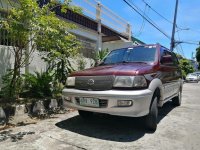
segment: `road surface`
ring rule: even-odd
[[[115,149],[140,150],[174,150],[172,149],[181,150],[200,150],[200,83],[184,83],[183,93],[182,106],[174,108],[169,101],[163,108],[159,110],[159,116],[158,127],[155,133],[150,133],[145,130],[141,119],[107,116],[96,116],[96,119],[91,121],[85,121],[79,117],[77,111],[62,115],[58,115],[54,118],[41,121],[39,123],[25,126],[16,127],[11,129],[10,133],[27,132],[32,131],[36,133],[34,134],[25,135],[22,140],[13,143],[10,139],[0,142],[0,150],[8,149],[9,150],[27,150],[31,149],[36,150],[63,150],[61,149],[70,150],[110,150]]]

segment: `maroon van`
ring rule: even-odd
[[[72,73],[67,79],[67,85],[63,92],[63,100],[67,102],[68,107],[78,109],[80,116],[87,118],[93,115],[94,112],[122,116],[137,117],[146,116],[145,123],[148,129],[155,131],[157,126],[158,107],[162,107],[167,101],[172,100],[173,104],[177,106],[181,105],[182,83],[181,71],[178,65],[178,60],[175,54],[159,44],[152,45],[143,45],[113,50],[108,54],[98,66],[81,71]]]

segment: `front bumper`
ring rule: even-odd
[[[186,78],[186,82],[197,82],[198,80],[199,79],[193,78]]]
[[[75,108],[79,110],[91,111],[92,112],[104,113],[112,115],[125,116],[135,117],[139,117],[147,115],[149,112],[150,105],[153,93],[152,91],[148,89],[142,90],[128,90],[124,91],[120,90],[116,90],[98,91],[89,91],[73,89],[65,88],[62,93],[64,98],[65,97],[71,97],[72,101],[70,103],[69,101],[65,101],[66,105],[71,108]],[[102,99],[107,100],[107,106],[103,108],[97,108],[91,107],[81,106],[78,104],[76,99],[80,97],[88,97]],[[133,101],[133,105],[128,107],[118,107],[117,104],[117,100],[131,100]]]

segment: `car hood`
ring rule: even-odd
[[[152,73],[155,69],[155,65],[148,64],[142,63],[125,63],[123,64],[119,64],[109,65],[99,66],[88,69],[85,70],[72,73],[71,76],[95,76],[112,75],[139,75],[148,73]]]

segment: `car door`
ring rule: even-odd
[[[165,48],[161,48],[161,49],[160,53],[161,51],[160,65],[160,69],[162,76],[161,80],[163,84],[164,90],[164,99],[169,98],[174,95],[175,91],[175,88],[177,80],[177,75],[175,74],[177,74],[176,70],[177,72],[177,67],[178,66],[174,65],[173,56],[172,52],[171,52]]]
[[[175,94],[179,92],[180,87],[182,83],[182,79],[181,68],[179,67],[179,63],[175,53],[172,52],[171,55],[172,55],[173,65],[174,70],[173,73],[173,81],[174,85],[173,86],[174,90],[173,94]]]

